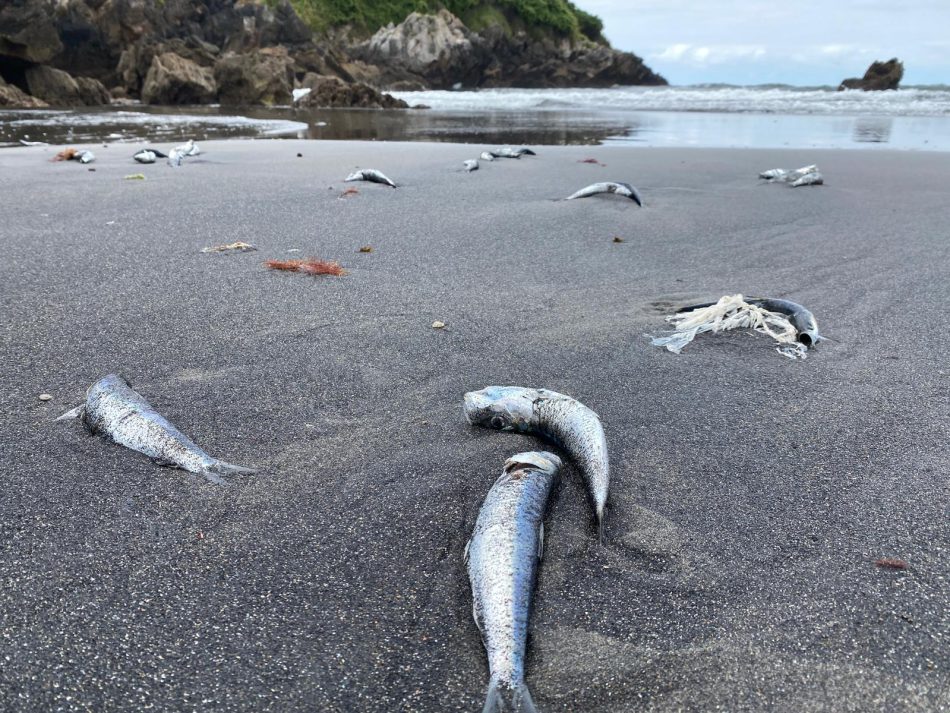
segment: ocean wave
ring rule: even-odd
[[[602,111],[653,111],[833,115],[950,116],[950,89],[941,86],[907,88],[894,91],[866,92],[858,90],[839,91],[829,87],[793,87],[782,85],[764,85],[757,87],[745,87],[721,85],[678,87],[618,87],[607,89],[495,89],[472,91],[393,92],[394,96],[413,104],[426,104],[434,110],[447,111],[589,110]]]

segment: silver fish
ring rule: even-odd
[[[464,395],[464,414],[470,424],[494,429],[536,434],[554,442],[568,453],[583,475],[595,509],[599,540],[604,541],[603,527],[609,484],[609,467],[607,445],[601,422],[596,413],[578,401],[566,395],[544,389],[537,389],[512,386],[489,386],[479,391],[469,392]]]
[[[152,408],[148,401],[134,390],[124,378],[113,374],[103,378],[88,389],[85,403],[59,417],[58,421],[79,417],[90,432],[102,435],[121,445],[144,454],[160,464],[176,467],[203,475],[210,481],[221,484],[226,482],[219,475],[256,473],[255,470],[224,462],[209,455]]]
[[[524,155],[536,155],[536,153],[530,149],[523,147],[513,148],[509,146],[505,146],[494,150],[490,152],[493,157],[498,158],[511,158],[518,159]]]
[[[157,158],[168,158],[167,155],[156,149],[147,148],[140,150],[133,155],[133,159],[139,163],[148,164],[155,163]]]
[[[525,657],[531,601],[543,548],[543,517],[561,465],[559,457],[547,452],[526,452],[514,455],[506,461],[501,475],[486,496],[465,551],[473,598],[473,615],[488,655],[490,681],[482,713],[498,713],[509,709],[523,713],[534,713],[536,709],[525,681]]]
[[[571,200],[601,194],[614,194],[629,198],[642,207],[642,200],[640,195],[636,188],[627,183],[613,182],[600,182],[588,186],[576,192],[565,200]]]
[[[475,170],[478,170],[479,166],[478,160],[465,160],[463,163],[466,172],[471,172]]]
[[[492,162],[496,159],[490,152],[486,151],[480,154],[479,158],[488,162]]]
[[[169,153],[167,159],[168,166],[179,167],[182,165],[182,161],[184,154],[176,148],[173,148]]]
[[[816,319],[812,313],[802,305],[788,300],[777,298],[770,298],[748,297],[745,301],[769,311],[784,315],[797,331],[797,340],[808,348],[814,348],[819,341],[828,339],[820,334]],[[677,310],[678,314],[706,308],[716,304],[715,302],[705,302],[684,307]]]
[[[790,187],[797,187],[811,185],[823,185],[823,177],[821,173],[815,170],[814,172],[808,173],[790,182]]]
[[[46,146],[50,145],[46,142],[40,141],[30,141],[26,139],[20,139],[19,142],[21,145],[29,147]]]
[[[759,177],[773,182],[779,182],[792,183],[809,174],[818,173],[819,170],[817,165],[809,165],[793,170],[789,170],[778,168],[760,172]]]
[[[789,172],[785,169],[777,168],[775,169],[770,169],[759,173],[759,178],[761,178],[770,181],[783,181]]]
[[[177,151],[184,157],[196,156],[201,153],[200,149],[193,139],[192,139],[184,144],[177,147],[173,150]]]
[[[345,179],[345,182],[358,181],[365,181],[383,184],[395,188],[397,187],[394,182],[378,170],[372,169],[365,169],[354,172]]]
[[[76,159],[83,164],[87,164],[95,161],[95,156],[92,151],[87,150],[83,150]]]

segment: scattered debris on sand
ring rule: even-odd
[[[201,250],[202,253],[238,252],[246,252],[259,250],[255,245],[245,242],[237,241],[231,243],[206,247]]]
[[[909,566],[906,561],[896,558],[881,558],[874,561],[874,564],[878,567],[883,569],[900,570],[906,570]]]
[[[771,169],[760,172],[759,178],[772,183],[786,183],[792,187],[796,187],[810,185],[823,185],[823,177],[817,165],[809,165],[797,169],[791,170],[780,168]]]
[[[146,180],[146,176],[140,172],[135,174],[130,174],[123,176],[124,180]]]
[[[264,263],[267,268],[277,270],[295,272],[311,275],[322,275],[343,276],[347,274],[343,267],[336,261],[331,261],[314,258],[307,259],[277,260],[268,260]]]
[[[367,245],[368,246],[361,246],[358,250],[359,253],[369,253],[373,252],[373,248],[372,247]]]
[[[339,196],[340,199],[344,199],[351,196],[359,195],[359,190],[354,187],[349,187],[343,190]]]

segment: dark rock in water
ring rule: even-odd
[[[903,76],[903,64],[895,57],[886,62],[873,61],[862,79],[854,78],[845,79],[839,87],[839,91],[846,89],[879,90],[897,89]]]
[[[433,15],[412,13],[402,23],[381,28],[370,40],[348,49],[354,57],[379,67],[381,71],[379,83],[385,86],[403,86],[408,82],[417,81],[438,88],[451,88],[455,85],[491,87],[515,86],[524,87],[609,86],[616,84],[666,85],[665,80],[645,66],[640,58],[630,53],[619,52],[606,45],[565,36],[517,31],[493,25],[478,33],[472,31],[445,9]]]
[[[203,67],[172,52],[168,52],[154,56],[142,87],[141,94],[142,101],[149,104],[202,104],[215,102],[217,94],[217,86],[211,69]]]
[[[17,108],[43,108],[47,106],[46,102],[31,96],[15,86],[8,84],[0,77],[0,107]]]
[[[387,94],[382,93],[362,83],[355,83],[349,84],[335,77],[308,75],[308,84],[311,91],[296,102],[296,106],[300,108],[324,108],[343,107],[395,109],[408,108],[408,104]]]
[[[52,106],[91,106],[107,104],[111,101],[111,97],[105,87],[95,79],[83,78],[75,79],[67,72],[43,65],[34,65],[25,71],[24,76],[30,94]]]
[[[0,65],[4,64],[12,58],[29,63],[45,63],[51,60],[63,50],[58,31],[53,21],[52,7],[40,2],[20,2],[0,2]],[[10,81],[10,77],[5,78]]]
[[[273,47],[245,54],[228,53],[217,62],[213,71],[218,87],[220,103],[224,105],[288,105],[292,103],[293,69],[294,62],[284,48]]]

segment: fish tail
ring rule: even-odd
[[[512,685],[504,684],[496,680],[491,680],[482,713],[538,713],[527,685],[523,683]]]
[[[597,520],[598,540],[600,545],[605,545],[605,539],[604,525],[605,517],[605,508],[601,505],[597,510],[596,516]]]
[[[84,405],[81,405],[68,411],[62,415],[56,418],[55,421],[63,421],[70,420],[76,418],[82,418],[84,414]]]
[[[233,464],[218,460],[203,468],[203,473],[207,475],[249,475],[256,474],[258,470]]]

